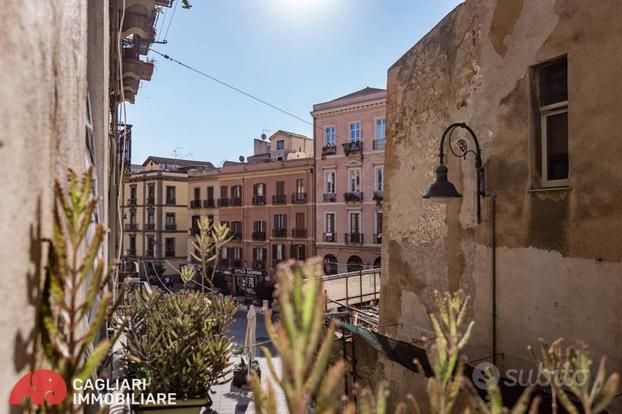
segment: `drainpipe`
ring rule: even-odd
[[[497,291],[496,262],[496,193],[493,192],[489,194],[492,198],[491,213],[491,221],[492,219],[491,228],[491,246],[492,250],[491,259],[491,273],[492,279],[491,283],[492,297],[492,344],[493,364],[496,365],[497,351],[497,301],[496,303],[497,296],[496,289]]]

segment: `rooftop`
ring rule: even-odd
[[[204,167],[208,168],[215,169],[214,165],[210,162],[206,161],[200,161],[184,159],[174,158],[170,158],[154,156],[149,156],[143,163],[142,165],[145,166],[152,160],[155,164],[162,164],[183,167]]]
[[[386,97],[386,89],[373,88],[368,86],[362,89],[326,102],[315,104],[313,107],[313,112],[333,108],[360,103],[372,100],[383,99]]]
[[[288,136],[300,138],[304,139],[313,140],[310,137],[300,134],[284,130],[278,130],[268,138],[271,141],[276,135],[281,134],[288,135]]]

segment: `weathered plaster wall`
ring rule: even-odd
[[[389,69],[387,95],[388,141],[385,154],[385,228],[383,248],[383,283],[380,325],[391,335],[407,340],[420,336],[428,326],[426,312],[433,310],[432,291],[461,288],[474,297],[473,315],[477,323],[468,354],[475,359],[491,354],[491,197],[483,202],[483,222],[477,226],[475,211],[475,174],[472,163],[449,157],[449,177],[464,197],[444,205],[420,198],[433,180],[441,132],[452,122],[467,122],[476,132],[482,145],[487,177],[487,190],[497,193],[497,251],[498,351],[506,354],[506,366],[526,363],[526,346],[542,338],[583,339],[592,345],[595,355],[608,354],[610,367],[622,372],[622,319],[622,209],[622,173],[621,106],[622,83],[618,81],[622,60],[619,50],[622,39],[622,3],[615,0],[588,2],[578,0],[466,0]],[[569,114],[570,190],[548,192],[531,191],[534,180],[531,106],[530,69],[533,65],[565,54],[569,57]],[[405,388],[403,378],[391,378],[391,386],[398,394]],[[380,363],[379,372],[386,369],[388,362]]]
[[[0,205],[0,262],[2,266],[0,281],[0,301],[2,308],[0,315],[0,391],[3,406],[0,411],[8,412],[8,395],[19,374],[29,369],[34,312],[33,303],[34,286],[40,274],[42,258],[38,248],[38,237],[51,237],[52,178],[64,176],[67,167],[83,171],[85,164],[85,122],[87,43],[87,1],[29,1],[5,0],[0,8],[0,78],[0,155],[0,191],[3,195]]]

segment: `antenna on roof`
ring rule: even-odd
[[[267,138],[267,134],[266,136],[265,132],[269,132],[272,130],[263,129],[265,130],[262,130],[261,136],[262,140],[266,140]]]
[[[241,163],[245,162],[245,157],[241,155],[240,157],[239,155],[239,160]]]

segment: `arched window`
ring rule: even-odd
[[[338,266],[337,265],[337,259],[334,255],[330,254],[329,254],[324,257],[324,271],[326,275],[336,274]]]
[[[363,269],[362,260],[361,258],[355,255],[353,255],[348,259],[347,264],[347,270],[348,272],[352,272],[359,271]]]
[[[381,268],[381,257],[377,257],[374,262],[374,268]]]

